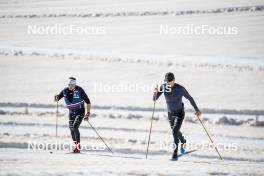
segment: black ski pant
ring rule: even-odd
[[[179,140],[182,144],[186,143],[186,141],[180,130],[182,123],[184,119],[185,114],[184,109],[180,109],[182,110],[172,112],[168,112],[168,117],[173,136],[175,145],[176,145],[176,149],[175,152],[177,152],[178,148]]]
[[[72,140],[78,143],[80,142],[80,136],[79,127],[84,117],[85,111],[85,110],[83,107],[82,109],[74,110],[70,110],[69,117],[69,126],[71,133]]]

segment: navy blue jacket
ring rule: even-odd
[[[189,100],[189,101],[196,111],[199,111],[199,109],[196,104],[194,100],[188,92],[184,87],[176,83],[170,89],[166,87],[166,83],[161,85],[157,94],[155,98],[155,93],[153,96],[153,100],[158,99],[162,93],[164,94],[167,105],[168,112],[174,112],[183,109],[182,97],[184,97]]]

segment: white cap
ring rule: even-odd
[[[72,79],[69,79],[69,83],[68,84],[76,85],[76,80]]]

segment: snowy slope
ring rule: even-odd
[[[24,57],[5,57],[0,60],[0,72],[2,76],[0,78],[1,83],[7,88],[3,90],[5,96],[1,98],[1,102],[16,102],[37,103],[52,104],[53,96],[58,93],[66,86],[67,78],[73,75],[78,78],[78,84],[86,90],[94,105],[145,107],[152,107],[152,103],[151,99],[152,95],[152,85],[156,83],[162,84],[164,75],[167,71],[174,71],[177,82],[184,85],[197,102],[198,106],[202,108],[225,109],[233,109],[242,110],[247,109],[256,110],[263,110],[264,106],[262,102],[264,85],[263,78],[264,72],[257,69],[252,70],[245,67],[227,67],[219,65],[214,66],[206,65],[194,65],[182,64],[170,66],[166,64],[156,64],[138,63],[101,61],[82,59],[68,59],[22,56]],[[137,92],[129,91],[125,89],[116,89],[103,91],[99,87],[104,86],[108,87],[113,85],[120,86],[136,85],[137,83],[140,87]],[[163,96],[157,104],[158,107],[165,108],[165,104]],[[184,100],[188,109],[192,108],[189,102]]]

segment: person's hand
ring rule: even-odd
[[[158,92],[158,85],[156,84],[153,88],[153,90],[154,94]]]
[[[154,103],[155,102],[157,98],[158,91],[159,91],[157,83],[153,88],[153,94],[154,92],[153,99]]]
[[[89,120],[90,112],[87,112],[85,115],[84,120],[88,121]]]
[[[55,95],[54,100],[54,102],[58,102],[59,100],[59,99],[58,95]]]
[[[193,114],[197,115],[195,116],[199,118],[201,115],[201,111],[197,110],[199,111],[197,111]]]

